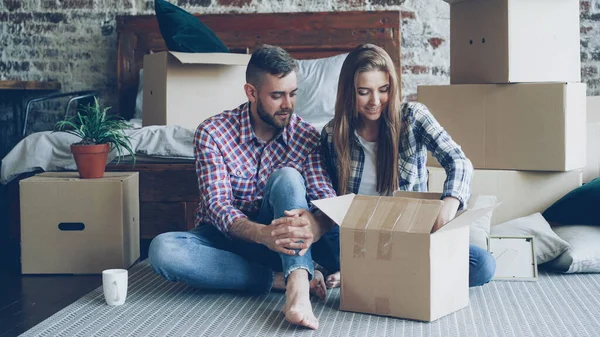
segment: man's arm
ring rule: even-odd
[[[233,206],[233,195],[229,175],[224,161],[216,142],[206,129],[210,127],[202,123],[195,132],[194,143],[194,150],[196,161],[196,172],[198,177],[198,181],[200,200],[200,207],[204,208],[211,224],[217,227],[220,231],[226,235],[230,235],[230,229],[233,224],[241,219],[247,219],[246,215],[238,209]]]

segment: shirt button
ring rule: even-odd
[[[237,173],[238,176],[241,176],[241,171],[238,170]]]

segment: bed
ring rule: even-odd
[[[348,52],[360,43],[373,43],[387,49],[400,75],[400,35],[401,11],[370,11],[294,13],[197,15],[203,23],[210,27],[230,50],[237,53],[251,53],[258,46],[264,43],[281,46],[297,59],[319,59]],[[135,166],[129,163],[109,164],[106,171],[140,171],[140,227],[143,257],[146,253],[147,246],[152,238],[163,232],[189,229],[194,226],[195,212],[199,198],[194,163],[191,158],[176,160],[141,156]],[[167,50],[160,34],[156,17],[151,15],[117,17],[118,47],[118,113],[126,119],[134,117],[140,70],[143,66],[143,58],[147,53]],[[19,238],[19,180],[36,173],[32,171],[22,173],[8,184],[10,207],[11,246],[18,252]]]

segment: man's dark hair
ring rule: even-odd
[[[283,48],[277,46],[267,45],[263,45],[254,51],[251,57],[246,70],[246,82],[251,84],[258,88],[260,87],[261,82],[263,75],[267,73],[280,78],[287,76],[288,74],[297,69],[297,65],[296,60],[289,55]]]

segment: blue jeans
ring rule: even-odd
[[[480,286],[489,282],[494,277],[496,266],[496,262],[493,256],[486,250],[474,245],[470,245],[469,250],[469,286],[471,287]]]
[[[149,259],[154,271],[171,281],[179,281],[204,289],[222,289],[246,291],[258,293],[268,292],[272,288],[275,270],[283,272],[286,279],[291,272],[299,268],[307,270],[311,280],[314,274],[314,260],[330,271],[339,271],[339,229],[336,225],[317,242],[313,244],[303,256],[281,254],[270,250],[266,246],[233,238],[228,238],[212,225],[204,224],[188,232],[173,232],[161,234],[152,240],[149,249]],[[274,219],[284,216],[284,211],[294,209],[308,209],[305,183],[301,174],[293,168],[283,168],[272,173],[266,185],[263,202],[258,215],[253,221],[267,225]]]

